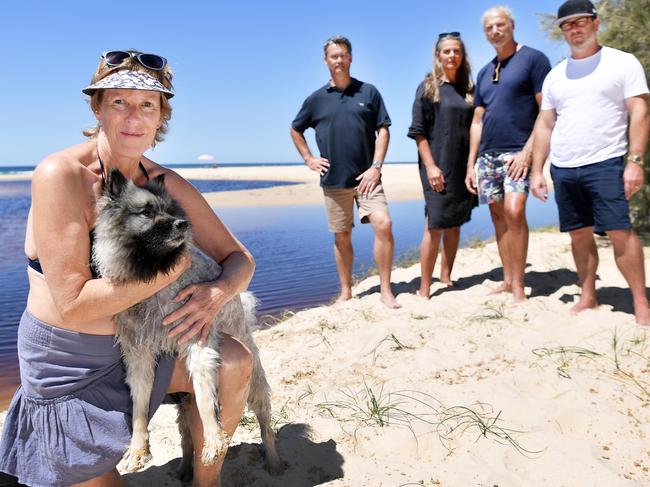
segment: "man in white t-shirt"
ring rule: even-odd
[[[649,127],[647,95],[649,91],[642,66],[633,55],[598,44],[597,35],[600,22],[593,4],[588,0],[568,0],[559,9],[557,22],[571,50],[571,56],[552,69],[544,81],[541,110],[534,129],[533,170],[531,177],[531,192],[545,202],[548,188],[541,172],[550,149],[551,171],[560,218],[560,230],[571,235],[573,255],[582,288],[581,297],[571,310],[577,312],[598,306],[595,285],[598,255],[593,233],[606,234],[612,242],[617,266],[627,281],[633,297],[635,317],[638,324],[650,325],[650,313],[646,291],[642,246],[630,223],[628,201],[632,194],[640,189],[644,180],[643,160],[648,140]]]

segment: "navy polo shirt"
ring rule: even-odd
[[[475,93],[475,106],[481,106],[485,108],[479,153],[519,151],[524,147],[532,131],[539,110],[535,97],[535,93],[541,93],[544,80],[551,68],[548,59],[542,52],[524,45],[512,55],[501,62],[499,80],[496,84],[492,79],[498,61],[496,57],[478,72]]]
[[[320,186],[327,188],[352,188],[358,185],[357,177],[371,166],[375,148],[376,131],[383,126],[390,126],[391,122],[379,91],[372,85],[352,78],[351,82],[346,89],[342,91],[328,84],[312,93],[304,102],[292,125],[295,130],[302,133],[308,128],[314,128],[320,156],[329,160],[331,168],[321,177]]]

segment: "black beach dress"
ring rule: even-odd
[[[440,101],[436,103],[424,95],[425,81],[418,86],[412,110],[412,122],[407,135],[414,139],[419,135],[426,137],[429,143],[434,160],[443,173],[445,180],[445,190],[441,192],[434,191],[428,181],[425,167],[418,153],[418,162],[425,202],[425,214],[428,218],[429,229],[441,229],[459,226],[471,220],[471,211],[478,203],[477,197],[468,192],[465,183],[467,160],[469,149],[469,130],[473,114],[473,107],[469,106],[464,98],[465,94],[460,87],[455,84],[443,82],[440,87]]]

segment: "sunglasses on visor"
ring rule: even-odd
[[[133,57],[137,60],[139,64],[148,69],[155,71],[162,71],[167,64],[167,61],[164,57],[154,54],[141,53],[136,51],[107,51],[102,54],[102,57],[107,65],[111,67],[119,66],[127,59]]]

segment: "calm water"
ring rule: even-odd
[[[261,301],[260,314],[274,314],[286,309],[295,310],[327,302],[338,293],[338,279],[332,253],[332,238],[327,229],[324,207],[319,205],[259,208],[216,208],[218,214],[240,240],[251,250],[257,261],[257,269],[250,288]],[[0,182],[0,233],[2,240],[0,251],[0,368],[0,408],[4,406],[18,379],[15,345],[17,324],[25,306],[27,290],[26,263],[23,248],[26,218],[30,202],[30,181]],[[390,203],[390,210],[394,221],[395,249],[396,256],[413,251],[419,244],[423,227],[423,206],[421,201]],[[357,225],[353,234],[355,253],[354,274],[359,275],[374,265],[372,255],[373,234],[370,225]],[[487,207],[480,207],[474,210],[472,221],[462,228],[462,242],[477,238],[485,239],[494,235]],[[288,183],[268,181],[192,181],[202,192],[280,186]],[[544,204],[531,197],[527,211],[530,227],[544,226],[558,223],[555,203]]]

